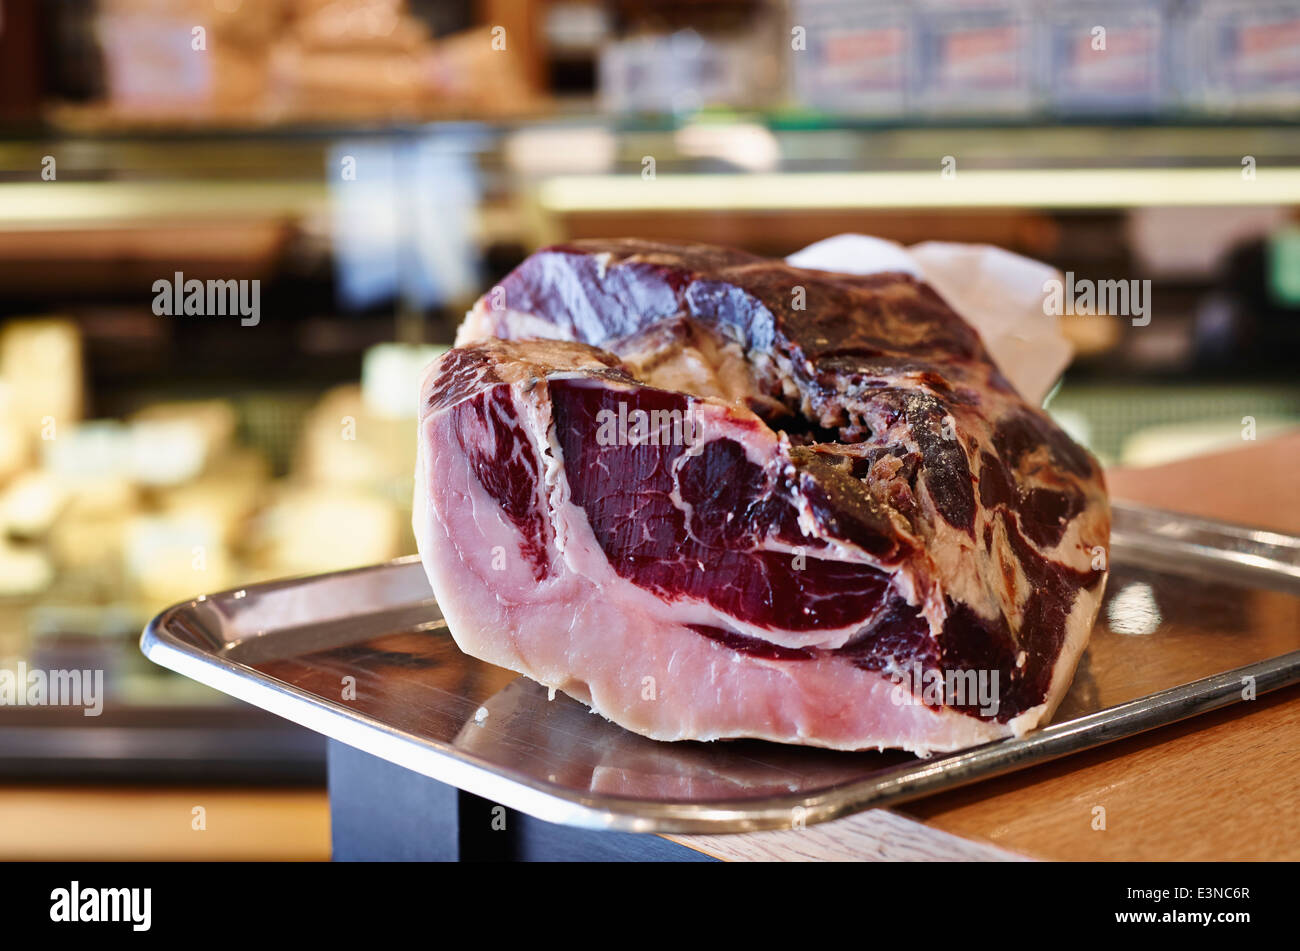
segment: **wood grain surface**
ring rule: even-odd
[[[0,860],[327,860],[330,855],[329,799],[323,790],[247,790],[224,788],[169,788],[18,786],[0,789]],[[195,828],[200,816],[203,828]]]
[[[1300,431],[1293,431],[1267,440],[1244,442],[1241,448],[1201,456],[1164,465],[1134,469],[1111,469],[1105,474],[1111,497],[1132,500],[1171,510],[1300,536]]]
[[[1300,860],[1300,688],[1293,687],[1235,706],[1022,772],[904,805],[899,810],[941,831],[988,840],[1004,848],[1044,859],[1149,861]]]

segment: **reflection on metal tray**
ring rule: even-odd
[[[1051,725],[1028,735],[925,760],[901,753],[845,753],[752,741],[660,743],[627,732],[562,694],[549,701],[545,687],[461,654],[448,634],[417,559],[335,574],[260,585],[182,603],[159,615],[144,632],[142,649],[153,661],[370,753],[542,819],[589,827],[648,832],[720,832],[789,827],[794,816],[807,824],[919,796],[1086,749],[1245,699],[1249,682],[1256,695],[1300,680],[1300,538],[1257,531],[1116,503],[1107,599],[1071,689]]]

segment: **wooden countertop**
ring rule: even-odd
[[[323,789],[289,790],[276,789],[25,786],[0,787],[0,861],[163,860],[327,860],[330,856],[329,798]]]
[[[1300,859],[1300,687],[1291,689],[1051,763],[888,810],[875,810],[801,830],[725,836],[673,836],[674,840],[725,859],[743,860],[1004,858],[1149,860]],[[324,791],[197,789],[144,790],[21,786],[0,789],[0,860],[148,858],[324,859],[329,855],[328,799]],[[1112,496],[1300,535],[1300,431],[1236,450],[1159,467],[1107,473]],[[205,830],[194,829],[193,807],[204,806]],[[1097,806],[1105,808],[1106,829],[1093,829]]]

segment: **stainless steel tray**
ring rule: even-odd
[[[1229,704],[1300,680],[1300,539],[1116,503],[1107,598],[1074,684],[1050,726],[1026,736],[924,760],[902,753],[844,753],[758,742],[659,743],[623,730],[560,693],[549,701],[545,687],[461,654],[445,629],[418,560],[410,559],[336,574],[264,584],[208,596],[171,607],[149,624],[141,648],[156,663],[402,766],[551,822],[642,832],[727,832],[807,824],[965,784],[1109,742]]]

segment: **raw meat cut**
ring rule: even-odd
[[[661,740],[753,737],[841,749],[900,748],[924,755],[1023,733],[1046,720],[1062,698],[1087,641],[1104,585],[1110,516],[1099,466],[1043,413],[1025,403],[993,364],[975,332],[927,285],[905,274],[853,276],[799,269],[733,250],[628,240],[579,242],[536,252],[474,305],[451,350],[432,365],[423,381],[414,525],[426,571],[452,634],[463,651],[568,693],[628,729]]]

